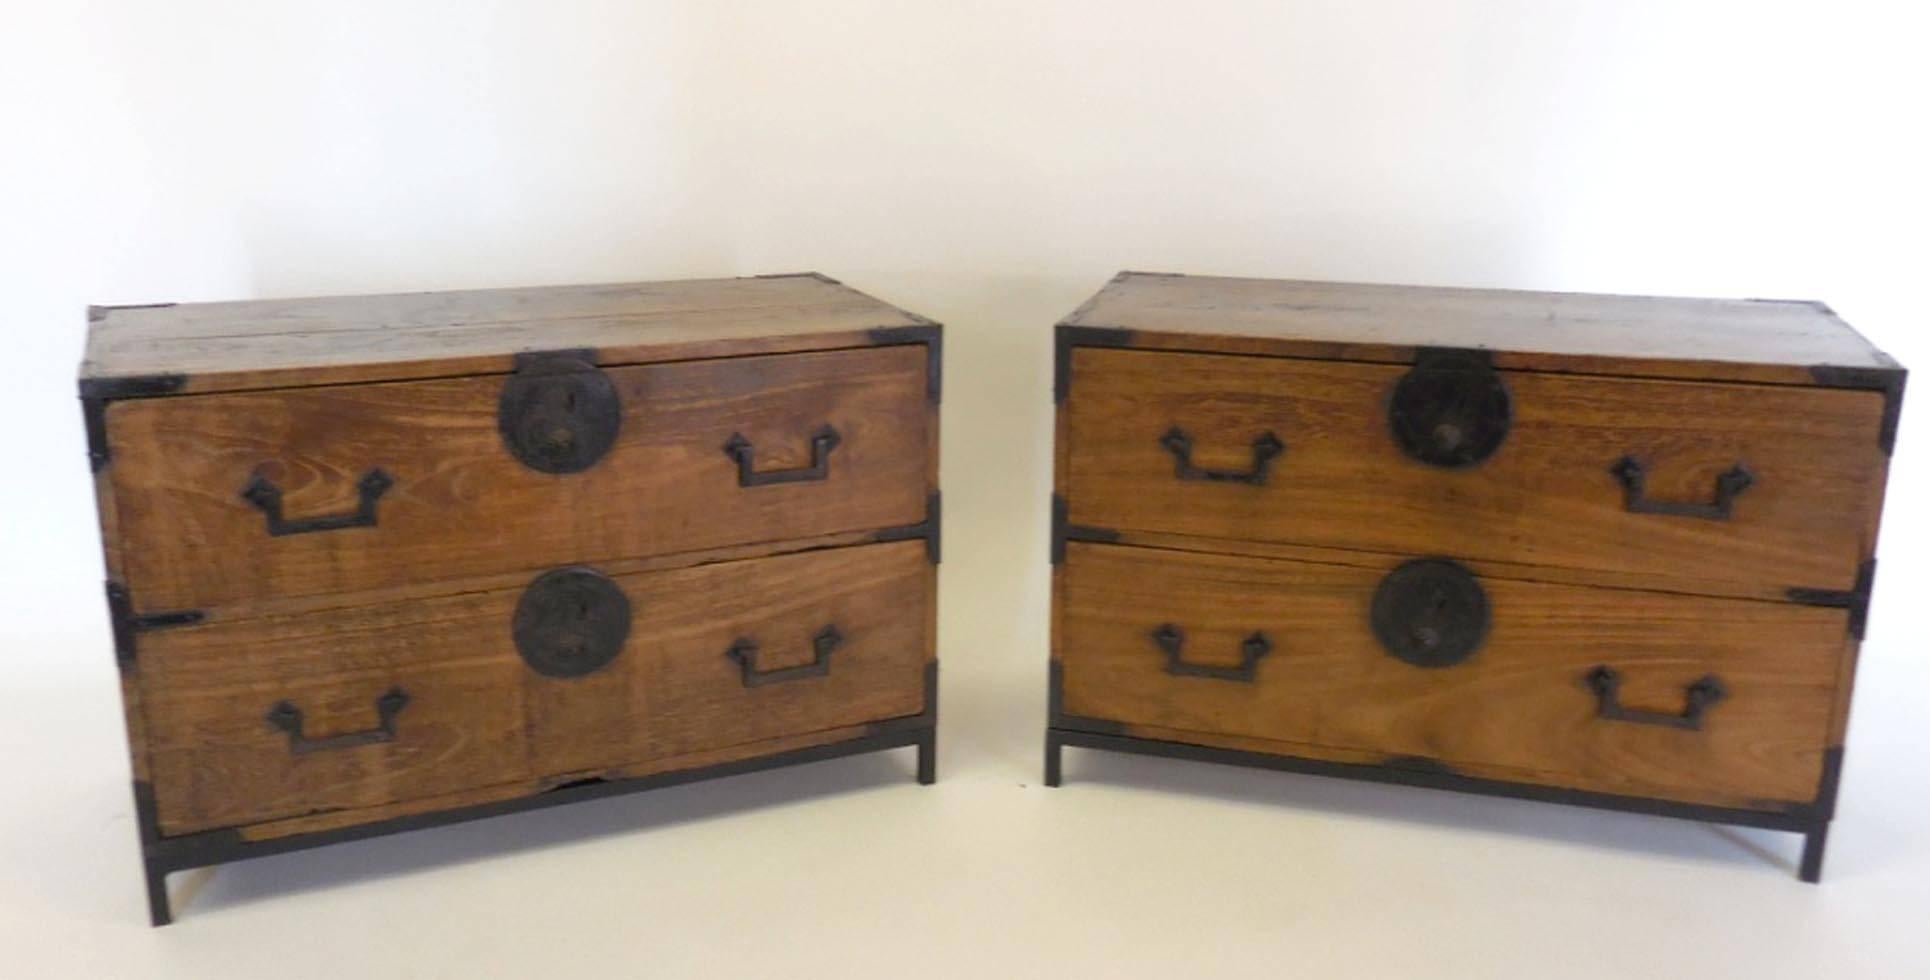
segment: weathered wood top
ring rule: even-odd
[[[1405,363],[1418,347],[1480,348],[1494,351],[1496,366],[1520,369],[1803,384],[1825,383],[1812,368],[1898,371],[1898,363],[1868,342],[1821,303],[1800,301],[1693,299],[1211,277],[1124,272],[1064,321],[1065,326],[1132,330],[1132,346]]]
[[[858,346],[870,342],[871,330],[932,326],[930,322],[812,272],[783,276],[125,307],[92,307],[86,353],[81,369],[82,386],[153,376],[186,376],[170,391],[196,392],[379,381],[510,371],[515,353],[592,347],[603,365]]]

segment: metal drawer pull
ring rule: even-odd
[[[1633,456],[1623,456],[1609,470],[1623,485],[1625,492],[1625,508],[1628,512],[1692,517],[1713,520],[1728,520],[1731,516],[1731,504],[1736,497],[1753,485],[1755,477],[1743,464],[1739,463],[1716,477],[1713,501],[1708,503],[1659,501],[1647,497],[1645,488],[1646,470]]]
[[[1163,624],[1149,634],[1166,656],[1165,672],[1177,676],[1190,676],[1248,683],[1256,681],[1258,661],[1272,651],[1272,643],[1263,632],[1255,631],[1241,643],[1242,660],[1239,666],[1213,666],[1185,662],[1181,657],[1185,638],[1182,630],[1171,624]]]
[[[282,490],[270,480],[256,474],[240,495],[265,515],[267,532],[271,537],[352,528],[377,526],[377,502],[395,483],[394,478],[380,467],[369,470],[358,482],[358,505],[353,512],[343,513],[291,520],[285,517],[283,511]]]
[[[1189,434],[1175,426],[1161,436],[1158,442],[1175,457],[1175,475],[1178,479],[1265,485],[1271,462],[1283,453],[1286,447],[1273,432],[1267,431],[1254,438],[1252,445],[1253,462],[1249,470],[1243,471],[1214,470],[1197,467],[1192,461],[1193,444]]]
[[[1703,717],[1710,707],[1727,697],[1727,692],[1719,678],[1713,675],[1705,676],[1691,684],[1685,689],[1685,708],[1678,714],[1630,709],[1620,704],[1619,691],[1622,678],[1620,672],[1601,664],[1585,674],[1585,682],[1598,698],[1598,719],[1692,730],[1701,730]]]
[[[829,474],[829,455],[841,442],[840,434],[828,423],[812,435],[812,461],[807,467],[757,472],[754,467],[754,446],[742,433],[734,433],[723,447],[724,452],[736,462],[738,470],[738,483],[740,487],[819,481],[825,480]]]
[[[280,701],[267,712],[266,719],[270,725],[288,735],[291,754],[302,755],[318,751],[350,748],[393,741],[397,734],[396,718],[412,699],[401,687],[394,687],[375,700],[378,722],[377,728],[323,737],[311,738],[305,735],[303,712],[290,701]]]
[[[758,645],[750,638],[739,638],[726,650],[726,655],[739,665],[743,687],[749,688],[812,677],[825,676],[829,673],[829,658],[844,638],[834,625],[827,625],[812,638],[813,662],[799,666],[761,671],[757,669]]]

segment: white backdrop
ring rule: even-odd
[[[662,931],[601,906],[573,947],[585,970],[633,963],[636,950],[734,975],[917,967],[922,972],[1153,972],[1250,966],[1527,972],[1567,955],[1607,969],[1676,963],[1715,973],[1756,956],[1758,974],[1893,970],[1926,956],[1913,932],[1930,906],[1917,703],[1930,674],[1909,617],[1924,568],[1922,404],[1904,418],[1837,843],[1822,890],[1784,880],[1792,839],[1508,804],[1095,759],[1056,797],[1035,789],[1045,654],[1050,325],[1119,268],[1572,290],[1821,298],[1907,364],[1929,364],[1917,288],[1927,261],[1924,24],[1915,4],[1474,0],[599,2],[31,2],[8,0],[0,29],[0,313],[13,369],[0,389],[10,461],[0,486],[0,744],[11,767],[0,788],[0,946],[96,975],[288,970],[286,933],[319,970],[431,974],[449,956],[515,973],[557,955],[492,912],[454,912],[501,889],[569,905],[553,875],[588,875],[586,897],[628,859],[682,870],[626,898],[682,924]],[[791,775],[659,804],[696,819],[652,822],[652,803],[538,824],[278,859],[220,872],[175,930],[143,931],[83,439],[72,387],[87,305],[759,273],[816,269],[946,323],[945,753],[940,786],[919,797],[889,774],[843,794]],[[926,828],[865,831],[878,845],[824,870],[826,892],[771,878],[768,852],[702,848],[886,818]],[[771,921],[773,942],[699,954],[711,927],[676,918],[696,912]],[[1325,877],[1255,870],[1226,833],[1249,826]],[[429,850],[401,875],[331,873]],[[1100,812],[1158,814],[1170,825],[1077,822]],[[1377,862],[1365,888],[1349,847]]]

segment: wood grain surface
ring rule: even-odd
[[[1893,369],[1897,364],[1818,302],[1673,298],[1123,273],[1066,320],[1068,325],[1119,328],[1135,331],[1135,346],[1408,363],[1418,347],[1482,348],[1495,351],[1497,366],[1551,371],[1812,384],[1811,366]]]
[[[114,506],[125,541],[124,571],[137,611],[206,608],[278,597],[365,592],[434,581],[455,589],[464,579],[575,562],[601,562],[914,524],[924,520],[936,452],[922,344],[779,356],[718,359],[609,369],[624,410],[616,445],[581,474],[553,475],[527,468],[505,449],[496,419],[501,376],[116,401],[107,410]],[[378,500],[376,526],[271,537],[263,514],[240,495],[252,478],[265,477],[281,488],[287,517],[302,518],[354,510],[357,481],[376,466],[394,477],[394,486]],[[758,471],[807,466],[813,433],[829,423],[841,434],[824,481],[739,487],[737,465],[722,447],[737,432],[753,442]]]
[[[1483,578],[1494,619],[1485,645],[1461,665],[1431,670],[1412,666],[1384,652],[1369,629],[1369,607],[1384,570],[1073,542],[1060,572],[1056,655],[1063,669],[1063,709],[1070,714],[1124,723],[1144,734],[1195,732],[1293,754],[1343,759],[1418,757],[1465,770],[1602,792],[1738,806],[1770,807],[1813,799],[1819,783],[1840,662],[1848,642],[1844,611],[1761,601],[1696,597]],[[1599,664],[1623,674],[1622,703],[1630,709],[1680,714],[1687,686],[1705,675],[1718,675],[1729,695],[1709,709],[1699,732],[1603,719],[1583,676]],[[1168,622],[1184,630],[1186,661],[1227,667],[1238,662],[1241,641],[1257,629],[1273,640],[1253,683],[1169,674],[1151,631]]]
[[[464,798],[487,787],[538,782],[548,777],[644,773],[655,762],[919,713],[925,706],[924,675],[935,648],[928,615],[934,571],[920,542],[908,541],[618,576],[633,609],[630,637],[614,662],[586,677],[569,680],[542,677],[523,664],[509,627],[521,590],[505,590],[158,631],[144,636],[138,670],[160,828],[168,835],[441,797]],[[374,728],[376,699],[395,686],[409,694],[392,741],[300,753],[264,716],[280,700],[301,708],[308,737],[325,738]],[[810,659],[809,636],[830,623],[844,634],[825,675],[748,688],[726,650],[738,638],[752,638],[766,651],[759,666],[778,669]]]
[[[1386,404],[1404,366],[1077,347],[1073,354],[1071,395],[1062,410],[1062,482],[1072,524],[1210,538],[1454,557],[1597,571],[1623,585],[1631,576],[1708,582],[1712,591],[1777,591],[1790,586],[1848,590],[1869,553],[1888,463],[1876,440],[1885,404],[1877,392],[1502,372],[1513,400],[1514,423],[1497,453],[1465,471],[1436,468],[1406,457],[1390,435]],[[1717,476],[1740,462],[1756,477],[1725,520],[1628,512],[1612,465],[1632,455],[1647,467],[1647,496],[1673,502],[1709,502]],[[1190,435],[1197,466],[1234,470],[1250,469],[1255,436],[1271,431],[1286,445],[1262,486],[1179,479],[1161,436],[1176,425]]]
[[[595,347],[604,364],[645,363],[670,359],[809,350],[860,345],[871,329],[931,325],[928,321],[813,273],[787,276],[480,290],[105,308],[92,310],[83,379],[100,379],[158,374],[187,374],[185,391],[202,392],[507,372],[515,352]]]

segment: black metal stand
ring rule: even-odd
[[[1817,802],[1773,811],[1749,810],[1681,803],[1507,782],[1459,775],[1441,765],[1377,765],[1342,763],[1215,748],[1069,728],[1050,727],[1045,736],[1044,785],[1054,788],[1062,784],[1062,751],[1066,746],[1133,754],[1463,792],[1799,833],[1805,838],[1798,874],[1803,882],[1819,883],[1840,769],[1841,749],[1831,749],[1826,755],[1823,782]]]
[[[167,925],[173,920],[166,882],[168,873],[358,840],[730,776],[905,747],[917,748],[917,781],[928,786],[936,780],[936,740],[935,711],[928,714],[874,725],[871,733],[853,739],[719,765],[626,779],[577,782],[532,796],[380,821],[333,830],[258,841],[246,841],[231,829],[164,838],[156,831],[152,794],[146,784],[135,784],[137,817],[141,825],[147,893],[152,925]]]

